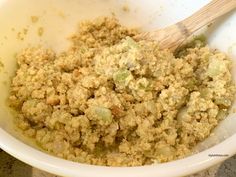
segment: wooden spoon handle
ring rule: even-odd
[[[214,20],[219,17],[236,8],[236,0],[212,0],[211,2],[202,8],[191,16],[186,19],[175,24],[162,29],[157,30],[150,32],[146,32],[139,34],[141,35],[136,36],[137,39],[149,39],[156,40],[159,44],[161,49],[165,49],[167,48],[173,51],[177,48],[190,36],[195,32],[204,26],[209,24]]]
[[[191,16],[184,20],[178,23],[177,24],[180,29],[181,27],[182,32],[186,33],[186,36],[190,36],[190,35],[204,26],[209,24],[214,20],[219,17],[229,12],[235,8],[236,8],[236,0],[212,0],[211,2],[202,8]]]

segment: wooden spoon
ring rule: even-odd
[[[227,13],[236,8],[236,0],[212,0],[211,2],[189,17],[184,20],[172,25],[165,28],[150,32],[146,32],[142,33],[135,38],[142,39],[149,39],[158,41],[161,49],[169,49],[172,51],[176,50],[183,42],[195,32],[201,28],[209,24],[217,18]]]

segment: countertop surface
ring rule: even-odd
[[[14,158],[6,153],[0,149],[0,177],[60,177],[55,175],[49,174],[47,173],[32,167]],[[236,156],[234,156],[227,160],[223,163],[212,167],[211,168],[193,175],[189,176],[190,177],[236,177]]]

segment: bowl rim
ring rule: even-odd
[[[58,158],[43,152],[30,146],[25,144],[8,133],[1,128],[0,129],[0,148],[13,156],[18,159],[32,166],[37,168],[54,174],[59,175],[70,177],[121,177],[154,177],[158,176],[165,177],[174,177],[192,174],[201,170],[205,169],[222,161],[223,161],[232,156],[236,153],[236,134],[235,134],[218,144],[210,148],[198,153],[182,159],[174,161],[161,164],[156,164],[144,166],[136,167],[110,167],[91,165],[78,163]],[[222,154],[222,152],[228,156],[209,156],[209,154]]]

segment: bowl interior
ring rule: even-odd
[[[32,45],[40,45],[51,48],[58,52],[65,50],[69,44],[67,38],[76,30],[78,22],[82,20],[95,18],[99,16],[108,16],[115,15],[124,25],[141,28],[143,30],[150,30],[166,26],[176,22],[188,16],[211,0],[191,0],[191,4],[188,0],[151,0],[147,1],[143,0],[91,0],[87,1],[83,0],[20,0],[13,0],[9,1],[5,0],[0,0],[0,63],[5,67],[0,67],[0,127],[15,137],[23,138],[15,129],[13,125],[13,117],[11,112],[6,103],[10,84],[10,80],[16,69],[15,54],[23,48]],[[236,61],[236,35],[232,35],[236,30],[236,12],[223,17],[204,31],[209,40],[209,44],[212,48],[216,48],[225,52]],[[214,135],[198,145],[197,150],[203,150],[216,144],[236,133],[234,126],[236,123],[235,114],[232,112],[214,131]],[[236,67],[234,62],[233,73],[235,77],[236,72]],[[43,29],[43,36],[39,35],[40,29]],[[24,141],[28,144],[33,144],[25,138]]]

